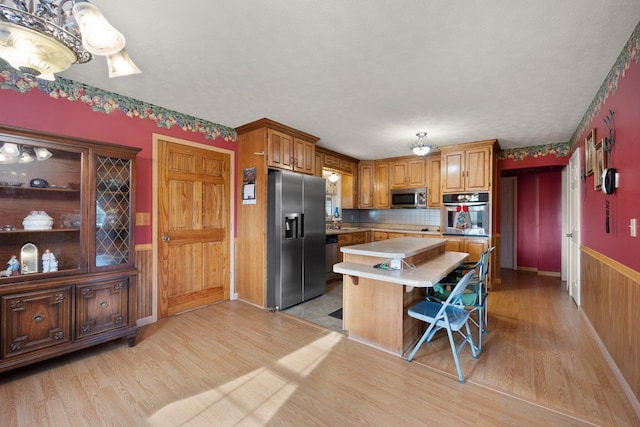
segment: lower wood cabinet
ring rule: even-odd
[[[105,274],[93,277],[60,279],[24,284],[15,284],[0,288],[0,317],[2,321],[0,328],[0,372],[15,368],[107,341],[123,337],[127,338],[130,346],[135,345],[137,331],[135,315],[135,294],[136,274]]]
[[[353,233],[346,233],[338,234],[338,262],[343,262],[343,255],[340,249],[345,246],[348,246],[358,244],[367,243],[368,239],[368,232],[355,232]]]
[[[63,345],[71,341],[72,288],[68,286],[2,296],[2,358],[14,358],[36,351],[43,351],[51,347]]]

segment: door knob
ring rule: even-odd
[[[166,235],[163,235],[161,238],[163,242],[167,242],[170,241],[170,237]]]

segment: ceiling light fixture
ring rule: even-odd
[[[11,143],[0,143],[0,164],[29,163],[37,159],[39,161],[45,160],[52,157],[52,153],[44,147],[33,147]]]
[[[411,147],[414,154],[418,156],[424,156],[430,152],[433,147],[430,145],[425,143],[426,138],[427,134],[426,132],[419,132],[415,135],[419,138]]]
[[[0,0],[0,57],[12,66],[26,74],[54,81],[54,74],[65,70],[75,63],[85,63],[91,60],[93,55],[106,56],[109,68],[109,77],[124,76],[140,72],[124,49],[125,40],[123,35],[110,25],[98,8],[86,0]],[[117,71],[112,71],[115,67],[114,62],[118,63]]]
[[[330,176],[329,174],[328,180],[333,183],[337,182],[340,178],[340,176],[334,172],[332,172]]]

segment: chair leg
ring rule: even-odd
[[[454,359],[457,371],[459,377],[459,381],[462,385],[464,383],[464,379],[462,373],[458,357],[458,351],[459,351],[456,347],[453,337],[451,329],[448,327],[446,328],[450,344]],[[463,347],[464,345],[464,341],[462,345]]]
[[[432,323],[427,329],[414,348],[407,359],[408,362],[411,362],[418,350],[425,341],[433,334],[433,330],[435,330],[435,323]]]
[[[478,345],[477,349],[479,353],[480,352],[482,351],[482,335],[484,331],[484,315],[483,313],[484,311],[482,306],[479,306],[477,310],[478,322]]]

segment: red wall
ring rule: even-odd
[[[25,93],[9,90],[0,90],[0,125],[17,127],[68,136],[143,148],[137,158],[137,212],[152,212],[152,134],[155,133],[227,149],[235,152],[237,147],[236,143],[226,141],[222,138],[206,139],[202,133],[183,130],[176,126],[169,129],[158,127],[152,120],[129,117],[117,110],[108,114],[92,111],[91,107],[83,102],[52,97],[35,89]],[[152,226],[136,226],[136,244],[152,243]]]
[[[589,125],[580,135],[579,146],[584,150],[584,139],[591,128],[596,128],[596,141],[607,135],[607,129],[603,121],[610,109],[614,112],[615,128],[615,145],[612,152],[611,166],[616,168],[620,176],[620,185],[615,194],[610,196],[610,234],[605,233],[605,194],[594,190],[593,175],[586,178],[586,191],[582,188],[581,221],[581,244],[586,246],[631,268],[636,271],[640,271],[640,237],[630,237],[629,223],[631,218],[636,218],[640,224],[640,137],[640,66],[638,62],[630,61],[629,69],[619,78],[616,92],[609,95],[601,106],[600,111],[590,120]]]
[[[549,171],[518,175],[517,182],[518,205],[517,210],[517,255],[518,267],[531,268],[541,272],[561,272],[562,214],[562,200],[561,171]]]

